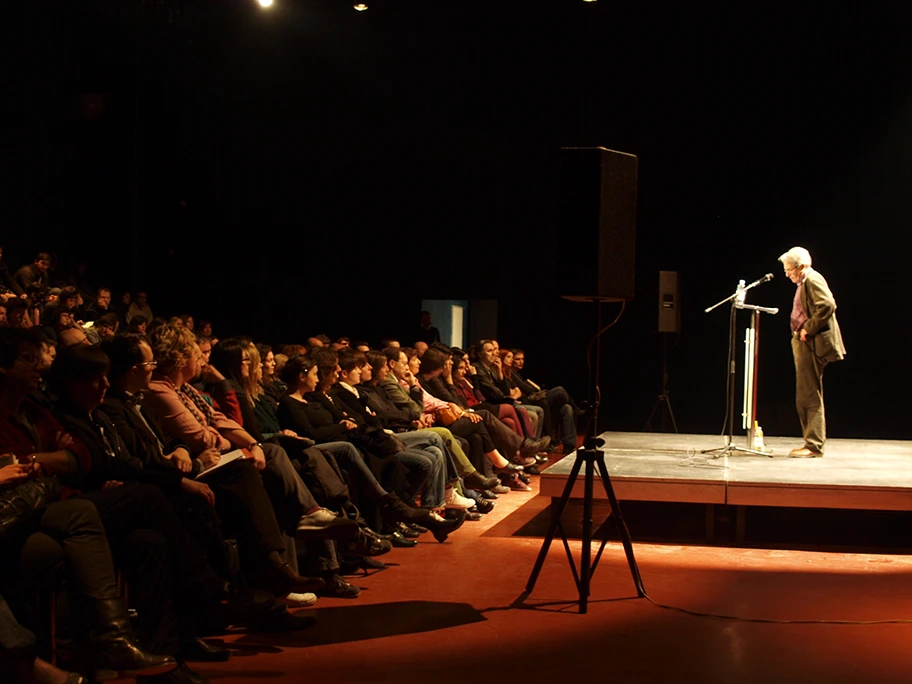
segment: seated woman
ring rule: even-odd
[[[513,349],[504,355],[502,364],[504,374],[511,386],[519,391],[521,400],[525,404],[534,403],[551,415],[558,414],[563,452],[568,454],[577,448],[577,439],[576,418],[585,414],[586,410],[576,404],[565,388],[560,386],[546,390],[523,376],[522,371],[524,367],[525,354],[522,349]],[[587,405],[585,401],[581,404]]]
[[[267,345],[258,343],[256,349],[260,358],[262,365],[260,372],[261,376],[259,383],[262,388],[271,401],[274,409],[277,408],[279,400],[285,394],[287,389],[284,383],[279,379],[277,365],[277,359],[271,347]]]
[[[419,376],[430,393],[443,400],[453,402],[466,410],[470,408],[477,412],[486,411],[508,427],[522,440],[518,453],[525,459],[536,459],[524,461],[530,465],[548,459],[538,459],[536,455],[546,447],[549,441],[547,438],[533,439],[534,428],[525,410],[510,399],[506,398],[495,403],[488,402],[466,377],[467,372],[472,367],[466,362],[462,367],[461,376],[458,387],[454,378],[454,360],[452,352],[448,353],[435,346],[429,350],[421,360],[419,367]],[[442,367],[442,372],[437,376],[434,371]]]
[[[20,550],[33,533],[43,533],[61,545],[66,558],[70,578],[86,601],[91,637],[97,648],[95,664],[99,670],[112,670],[125,674],[168,672],[178,666],[173,657],[152,654],[143,650],[136,641],[124,603],[118,595],[114,567],[105,527],[90,496],[59,501],[61,478],[70,478],[77,469],[77,463],[87,464],[89,457],[86,451],[78,446],[50,413],[36,404],[24,400],[37,389],[41,379],[42,361],[39,336],[30,331],[7,328],[0,332],[0,409],[9,419],[0,422],[0,452],[14,456],[20,462],[3,468],[0,484],[5,488],[24,486],[33,478],[42,477],[49,494],[48,503],[24,521],[25,527],[17,530],[13,539],[4,541],[3,557],[12,552],[8,544]],[[116,515],[109,515],[110,532],[122,541],[137,525],[140,508],[148,501],[112,487],[104,498],[108,502],[118,502],[107,509],[119,508]]]
[[[282,379],[290,391],[280,402],[278,413],[279,422],[285,428],[315,440],[321,448],[331,447],[336,442],[350,443],[351,433],[358,428],[354,422],[344,418],[339,423],[323,402],[311,400],[319,382],[317,366],[308,356],[299,355],[290,358],[284,367]],[[447,520],[433,511],[411,508],[381,484],[385,469],[399,467],[396,459],[370,457],[372,466],[368,465],[361,450],[336,450],[334,454],[359,482],[363,492],[377,503],[387,522],[405,522],[416,523],[432,531],[437,541],[444,542],[448,535],[460,526],[465,519]]]
[[[279,527],[292,537],[347,539],[357,534],[357,525],[320,507],[295,471],[285,452],[275,445],[261,444],[238,424],[211,407],[189,383],[198,375],[201,353],[192,333],[184,327],[164,325],[157,330],[151,340],[157,366],[145,395],[144,404],[159,421],[165,433],[182,441],[195,457],[208,458],[216,465],[222,454],[239,448],[261,474],[262,484],[272,505],[269,512],[257,490],[245,492],[244,503],[257,514],[251,519],[262,542],[262,549],[271,579],[285,578],[287,582],[274,593],[305,592],[321,588],[323,583],[299,576],[281,557],[284,546]],[[242,464],[244,459],[234,462]]]
[[[367,363],[362,369],[361,381],[358,392],[363,395],[366,405],[381,422],[384,428],[396,433],[401,439],[406,440],[414,432],[431,432],[438,435],[444,448],[451,454],[455,463],[456,471],[468,488],[481,491],[489,490],[499,485],[499,478],[485,476],[477,470],[465,453],[461,442],[447,428],[440,426],[426,426],[422,421],[422,412],[416,408],[412,411],[407,406],[397,406],[390,398],[383,384],[390,373],[387,357],[379,351],[371,350],[364,355]]]
[[[392,375],[385,381],[388,393],[392,394],[397,387],[410,401],[420,400],[420,409],[428,420],[435,421],[446,410],[452,411],[456,419],[446,426],[456,435],[465,438],[469,444],[469,454],[477,468],[483,468],[486,458],[506,486],[519,491],[531,491],[527,483],[519,479],[517,474],[523,470],[523,466],[511,462],[501,454],[501,447],[509,454],[516,455],[522,440],[501,424],[502,429],[498,429],[495,423],[491,423],[501,443],[497,443],[487,427],[486,417],[472,411],[463,411],[458,405],[437,399],[423,388],[410,365],[410,358],[417,358],[413,349],[406,351],[396,348],[384,350],[388,358]],[[420,361],[412,362],[417,367]]]
[[[423,505],[430,508],[439,507],[468,509],[473,507],[473,501],[461,495],[457,490],[459,479],[453,457],[444,444],[442,438],[435,433],[427,430],[400,433],[397,437],[408,449],[397,456],[403,458],[402,453],[418,451],[432,458],[436,471],[429,480],[423,500]],[[339,379],[330,385],[329,394],[331,405],[330,410],[340,410],[362,427],[383,431],[386,427],[368,406],[367,397],[359,389],[364,379],[369,381],[372,371],[363,353],[348,349],[338,351],[338,370],[334,375]],[[333,352],[327,358],[331,361]]]

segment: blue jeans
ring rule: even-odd
[[[406,445],[410,447],[409,451],[398,454],[401,461],[404,454],[409,454],[415,451],[430,460],[430,470],[423,493],[422,502],[423,507],[437,507],[445,504],[446,483],[457,478],[455,464],[441,437],[435,432],[428,430],[417,430],[396,434]]]
[[[560,422],[562,442],[564,453],[569,453],[577,448],[577,440],[576,423],[571,401],[568,392],[561,386],[547,390],[546,400],[553,411],[557,410]]]

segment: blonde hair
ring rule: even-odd
[[[196,343],[195,334],[182,325],[164,324],[155,329],[149,336],[155,359],[158,363],[158,371],[165,374],[185,366],[191,354]]]
[[[282,370],[290,357],[282,353],[278,353],[274,355],[274,359],[276,364],[273,376],[278,379]]]
[[[257,400],[265,394],[265,390],[261,384],[262,375],[260,354],[254,343],[250,342],[246,347],[250,361],[250,370],[247,378],[243,380],[244,387],[250,404],[254,405]]]

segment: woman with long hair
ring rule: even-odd
[[[320,385],[318,365],[309,356],[299,355],[289,359],[283,370],[282,380],[288,385],[288,393],[280,402],[278,413],[280,424],[316,441],[321,448],[340,441],[351,444],[353,436],[357,435],[358,425],[348,418],[336,416],[316,394]],[[448,520],[431,510],[413,508],[404,503],[390,486],[389,482],[398,483],[399,489],[405,489],[407,484],[401,477],[401,467],[394,455],[382,457],[371,454],[365,455],[361,448],[338,455],[340,462],[361,484],[361,490],[376,504],[387,523],[416,523],[432,531],[436,539],[441,542],[464,522],[464,516],[455,520]]]

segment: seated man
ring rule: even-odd
[[[30,286],[37,285],[45,289],[49,289],[49,279],[48,272],[51,266],[51,255],[45,252],[42,252],[37,254],[33,263],[22,266],[14,275],[15,280],[24,291],[28,291]]]

